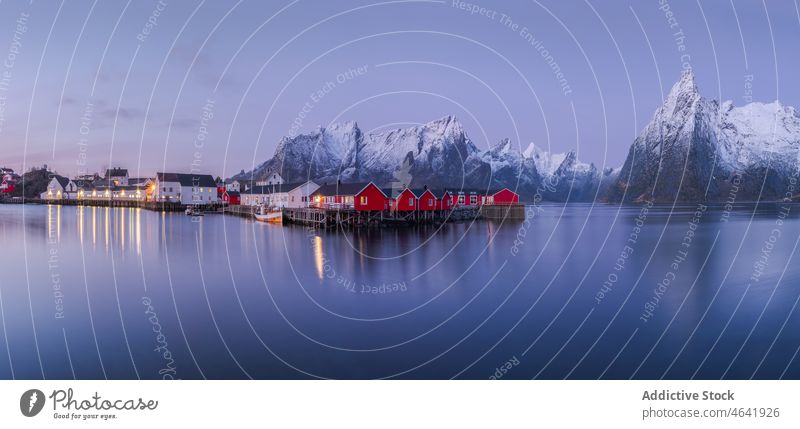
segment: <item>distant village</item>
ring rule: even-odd
[[[452,191],[423,188],[413,189],[403,186],[391,188],[383,188],[371,182],[363,183],[317,183],[313,181],[286,183],[279,173],[274,171],[268,173],[265,179],[252,181],[214,178],[208,174],[174,173],[157,173],[155,177],[130,177],[128,169],[117,167],[106,170],[103,176],[96,174],[79,176],[74,178],[53,174],[45,190],[38,197],[45,202],[72,201],[117,201],[169,203],[185,206],[196,205],[235,205],[258,206],[263,205],[282,208],[351,208],[370,211],[381,210],[441,210],[456,206],[470,206],[519,203],[519,196],[511,190],[505,189],[494,191],[460,189]],[[3,167],[0,193],[11,194],[22,179],[12,170]]]
[[[208,212],[222,212],[269,222],[281,221],[329,227],[342,224],[355,225],[402,223],[439,222],[479,218],[507,218],[524,219],[524,210],[517,193],[507,188],[498,190],[454,189],[410,188],[403,184],[384,188],[372,182],[357,183],[327,182],[318,183],[312,180],[292,183],[285,182],[279,171],[270,171],[260,180],[224,180],[205,174],[159,172],[153,177],[130,177],[128,170],[120,167],[108,168],[102,176],[98,174],[84,175],[71,178],[48,172],[46,166],[38,170],[34,169],[21,177],[12,170],[5,168],[1,170],[3,179],[0,189],[0,202],[129,207],[136,207],[162,211],[184,211],[193,216],[200,216]],[[27,199],[14,190],[24,185],[32,186],[31,176],[36,173],[37,190],[26,190]]]

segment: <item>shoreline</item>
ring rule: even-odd
[[[421,211],[423,210],[407,211],[386,210],[382,211],[360,211],[353,208],[282,208],[282,224],[292,224],[328,228],[346,227],[355,228],[372,227],[409,226],[427,224],[439,225],[450,222],[477,220],[520,222],[525,220],[527,205],[521,203],[505,205],[484,205],[462,206],[444,210]],[[178,203],[114,200],[59,200],[19,199],[17,200],[1,200],[0,204],[17,205],[123,208],[137,208],[157,212],[182,212],[197,205],[186,205]],[[255,221],[256,206],[240,205],[230,206],[216,203],[202,206],[202,213],[207,214],[219,214],[236,216]]]

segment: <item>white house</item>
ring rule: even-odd
[[[312,181],[308,181],[303,183],[285,183],[262,186],[255,186],[241,193],[241,205],[259,205],[263,204],[268,206],[293,208],[308,207],[309,199],[309,195],[318,189],[320,186]]]
[[[77,199],[77,192],[78,188],[76,184],[68,178],[58,175],[54,175],[48,185],[47,190],[40,195],[40,199],[50,200],[73,199]]]
[[[310,198],[309,196],[321,186],[312,181],[308,181],[292,188],[288,192],[288,199],[286,207],[295,208],[309,207]]]
[[[128,169],[116,168],[108,169],[106,170],[105,179],[106,180],[115,186],[125,186],[129,185]]]
[[[78,186],[77,195],[77,199],[82,200],[103,200],[136,201],[146,201],[148,195],[146,182],[135,185],[116,186],[112,183],[102,179],[91,182],[84,182]]]
[[[227,191],[238,192],[242,192],[243,190],[241,185],[243,184],[237,180],[229,180],[225,182],[225,187]]]
[[[209,175],[177,173],[157,173],[154,185],[153,197],[156,202],[169,202],[180,203],[184,205],[201,204],[211,204],[219,202],[216,184],[213,177]]]
[[[269,205],[279,205],[280,200],[284,198],[288,199],[286,193],[282,192],[281,185],[272,185],[268,186],[264,185],[256,185],[243,192],[240,193],[241,199],[241,205],[250,205],[252,206],[264,204]]]
[[[280,174],[275,171],[271,170],[267,172],[266,178],[262,180],[256,181],[255,186],[260,186],[279,185],[284,183],[284,181]]]

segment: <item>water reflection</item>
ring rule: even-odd
[[[152,237],[152,225],[148,227],[143,227],[142,208],[112,208],[91,206],[63,207],[59,205],[45,205],[45,239],[52,244],[60,243],[65,238],[65,234],[69,234],[69,238],[75,237],[81,246],[90,242],[94,249],[98,243],[98,230],[102,230],[103,237],[106,254],[116,245],[121,252],[134,251],[137,255],[141,255],[143,243],[145,237]],[[203,243],[202,228],[198,228],[199,238],[202,247]],[[35,216],[30,221],[33,227],[36,223]],[[162,227],[165,220],[163,216],[160,223]],[[100,216],[97,211],[102,211]]]
[[[322,238],[318,235],[313,237],[313,242],[314,256],[315,264],[319,280],[323,280],[324,276],[324,260],[322,244]]]
[[[508,377],[585,378],[609,377],[627,379],[643,361],[638,377],[659,378],[673,361],[668,377],[689,377],[700,367],[699,378],[719,378],[739,346],[746,345],[728,376],[749,378],[766,355],[757,378],[781,375],[800,344],[800,333],[792,307],[800,295],[800,266],[790,257],[800,228],[800,210],[791,211],[758,284],[746,289],[778,213],[765,205],[754,213],[743,209],[724,222],[711,210],[701,221],[686,260],[662,298],[650,323],[638,319],[681,245],[693,207],[675,210],[653,208],[643,223],[637,221],[638,207],[544,206],[520,239],[520,225],[482,222],[451,223],[438,227],[328,231],[292,226],[272,227],[237,218],[207,215],[197,224],[185,215],[126,208],[36,206],[16,207],[0,205],[0,237],[12,246],[27,239],[26,250],[8,252],[4,260],[2,288],[11,348],[9,360],[0,355],[0,378],[11,378],[7,362],[12,359],[20,377],[41,377],[32,339],[33,316],[48,378],[72,378],[63,342],[66,331],[78,376],[103,378],[98,356],[107,362],[110,378],[136,378],[130,364],[133,359],[143,378],[157,378],[161,363],[153,352],[153,327],[143,315],[141,300],[145,292],[152,301],[184,378],[238,378],[243,376],[221,340],[237,346],[231,351],[254,378],[289,378],[303,376],[279,363],[263,346],[305,371],[322,377],[385,378],[446,352],[447,356],[406,375],[417,378],[447,378],[468,367],[465,377],[484,378],[499,363],[516,354],[522,363]],[[53,292],[47,287],[31,288],[32,315],[26,284],[50,285],[48,240],[58,241],[60,278],[67,304],[67,321],[53,320]],[[611,272],[616,280],[600,302],[595,298]],[[755,325],[766,342],[745,340]],[[620,255],[627,244],[634,248],[619,269]],[[202,375],[192,367],[189,346],[203,369]],[[800,377],[800,364],[794,363],[786,377]],[[345,353],[341,349],[378,350],[371,353]],[[471,366],[488,349],[493,354]],[[524,359],[520,354],[538,340]],[[136,252],[137,258],[115,257]]]

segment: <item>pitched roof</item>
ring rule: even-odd
[[[404,187],[400,188],[382,188],[381,191],[388,197],[395,199],[401,195],[404,191],[408,190],[413,193],[415,197],[419,197],[421,194],[414,190]]]
[[[327,184],[320,186],[321,187],[311,194],[311,196],[327,196],[356,195],[373,182],[361,182],[359,183],[343,183]],[[385,195],[385,191],[381,190]]]
[[[491,190],[487,195],[494,195],[501,191],[506,190],[513,193],[513,194],[518,195],[518,192],[515,191],[507,187],[502,187],[504,188],[495,189]]]
[[[413,189],[412,191],[417,197],[418,198],[422,197],[422,195],[429,191],[433,194],[434,198],[438,197],[437,196],[437,195],[434,191],[429,189],[430,188],[423,188],[419,189]]]
[[[308,182],[300,182],[296,183],[286,183],[269,185],[257,186],[253,186],[242,193],[246,194],[260,194],[285,193],[303,185]]]
[[[117,168],[106,169],[106,173],[105,178],[114,177],[119,177],[128,176],[128,171],[127,169]]]
[[[180,183],[181,186],[190,187],[216,187],[216,183],[213,177],[208,174],[198,174],[176,173],[163,173],[159,172],[156,179],[160,182],[175,182]]]
[[[449,190],[445,189],[437,189],[435,190],[431,190],[431,191],[437,199],[441,199],[445,197],[445,194],[450,193],[448,194],[453,195],[453,192]]]
[[[140,178],[130,178],[128,179],[128,183],[131,185],[139,184],[143,184],[149,180],[151,179],[146,177],[142,177]]]
[[[224,190],[224,194],[226,194],[230,197],[238,197],[240,196],[240,192],[234,191],[230,191],[226,190],[225,192]]]
[[[58,175],[54,175],[53,178],[57,180],[57,182],[62,186],[60,187],[64,188],[69,184],[70,180],[69,178],[62,176]]]
[[[83,189],[86,190],[103,190],[113,188],[114,185],[108,180],[104,179],[100,179],[92,182],[84,182]]]

